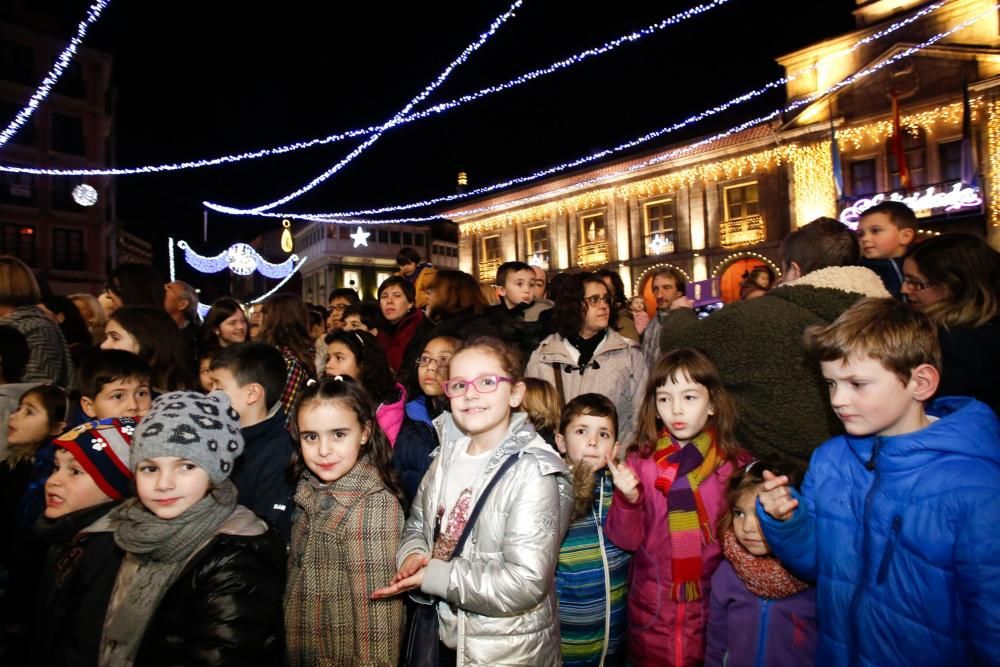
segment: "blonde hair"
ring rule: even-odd
[[[529,419],[537,430],[549,429],[554,433],[559,428],[562,409],[560,398],[554,386],[548,381],[533,377],[526,377],[521,380],[526,388],[521,404],[521,409],[528,413]]]
[[[0,256],[0,305],[15,307],[34,305],[41,302],[41,292],[36,279],[29,267],[21,260],[12,256]]]
[[[107,318],[97,298],[92,295],[84,293],[76,293],[67,297],[74,302],[81,301],[86,302],[93,316],[93,322],[85,322],[89,328],[93,329],[106,326]]]

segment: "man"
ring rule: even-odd
[[[196,290],[188,283],[181,281],[174,281],[164,284],[165,291],[163,307],[167,313],[176,323],[181,332],[182,342],[189,358],[197,359],[201,320],[198,311],[199,302]]]
[[[545,270],[537,266],[531,266],[535,276],[531,284],[533,297],[535,302],[550,305],[554,305],[551,299],[546,298],[546,294],[548,283],[547,274]]]
[[[346,308],[352,306],[357,306],[360,302],[360,298],[356,290],[349,288],[337,288],[331,291],[328,301],[329,305],[329,315],[326,323],[327,333],[343,328],[343,313]]]
[[[648,367],[652,370],[660,356],[660,348],[661,330],[670,316],[679,312],[687,300],[683,299],[686,286],[686,278],[677,268],[669,267],[656,272],[652,278],[652,287],[653,295],[656,300],[656,314],[650,321],[643,333],[641,347]]]

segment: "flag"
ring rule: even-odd
[[[893,122],[893,153],[895,157],[901,189],[908,190],[910,186],[910,178],[903,142],[902,129],[900,123],[900,118],[898,100],[896,94],[892,93]]]
[[[831,108],[830,117],[831,143],[831,156],[833,176],[836,193],[838,201],[843,198],[844,192],[844,186],[841,159],[834,126],[834,118]]]
[[[972,128],[971,109],[968,90],[967,86],[963,84],[963,114],[961,148],[961,180],[964,185],[970,187],[977,187],[977,175],[975,147],[972,134]]]

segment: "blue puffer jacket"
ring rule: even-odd
[[[1000,423],[988,406],[969,398],[949,397],[934,401],[927,413],[941,418],[920,431],[892,437],[839,437],[829,440],[814,453],[800,498],[801,506],[789,521],[777,522],[757,506],[765,536],[777,556],[801,578],[817,581],[820,637],[816,665],[916,665],[925,666],[1000,665],[1000,522]]]

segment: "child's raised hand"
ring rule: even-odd
[[[389,585],[375,591],[371,595],[372,599],[380,599],[392,596],[421,587],[424,570],[430,559],[428,555],[420,553],[415,553],[408,556],[392,579]]]
[[[762,507],[773,518],[780,521],[791,519],[799,504],[798,500],[792,497],[789,488],[789,480],[787,476],[776,476],[768,470],[764,470],[762,489],[758,496]]]
[[[625,497],[631,503],[636,503],[639,498],[639,487],[640,481],[632,469],[625,463],[616,463],[620,447],[620,445],[616,445],[612,453],[607,456],[607,465],[608,469],[611,474],[614,485]]]

